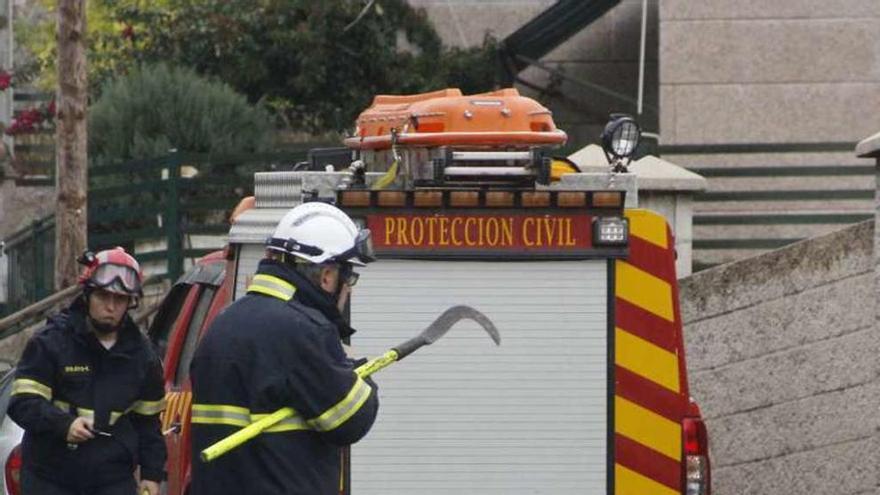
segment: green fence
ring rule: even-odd
[[[41,299],[53,292],[54,276],[54,218],[51,217],[35,221],[29,226],[17,232],[5,241],[4,254],[7,259],[7,299],[3,313],[10,313],[33,302]]]
[[[172,153],[159,158],[90,167],[88,202],[88,242],[90,248],[96,250],[116,246],[132,249],[141,263],[163,260],[167,270],[158,277],[174,280],[183,273],[185,259],[203,256],[212,249],[190,247],[186,241],[192,235],[224,235],[229,229],[228,216],[241,198],[253,194],[253,174],[258,171],[289,170],[297,163],[306,161],[308,152],[315,144],[311,144],[277,153],[231,155],[218,156],[180,153]],[[7,239],[5,250],[8,261],[8,299],[4,314],[9,314],[54,292],[54,218],[50,217],[36,222]],[[145,239],[151,241],[155,248],[147,252],[139,252],[134,248]]]

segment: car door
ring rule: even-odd
[[[214,262],[198,265],[174,286],[166,297],[149,332],[151,340],[163,357],[167,405],[161,419],[162,427],[168,451],[168,469],[167,494],[182,495],[187,488],[190,458],[188,425],[191,396],[191,386],[189,380],[189,368],[200,334],[216,311],[215,306],[218,301],[219,287],[223,279],[223,264]]]

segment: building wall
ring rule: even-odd
[[[880,15],[880,3],[873,0],[790,0],[771,2],[752,0],[735,2],[727,0],[665,0],[660,7],[660,72],[663,143],[675,144],[836,141],[857,142],[880,128],[880,114],[861,110],[880,106],[880,54],[877,50],[880,34],[876,28]]]
[[[877,493],[880,452],[877,429],[880,424],[880,386],[877,355],[880,349],[875,313],[877,299],[873,219],[833,233],[766,254],[694,274],[681,282],[681,299],[691,392],[702,408],[709,430],[713,468],[714,495],[802,494],[831,493],[838,494]]]
[[[854,167],[872,164],[853,155],[851,146],[880,127],[880,84],[880,29],[880,3],[875,0],[782,0],[778,1],[664,0],[659,9],[659,40],[660,132],[662,145],[692,145],[765,144],[789,146],[793,143],[841,143],[836,150],[826,151],[663,154],[665,159],[690,168],[726,168],[761,167],[772,170],[764,176],[747,175],[710,179],[707,193],[763,191],[783,193],[770,200],[734,201],[697,201],[695,235],[697,264],[713,265],[765,252],[770,246],[746,242],[750,239],[789,240],[813,237],[841,228],[854,214],[867,219],[873,211],[873,173],[853,174]],[[749,218],[735,223],[749,225],[736,228],[714,217],[754,215],[807,214],[814,215],[786,222]],[[820,175],[793,175],[780,169],[793,166],[840,168]],[[827,197],[802,198],[799,191],[828,191]],[[792,199],[781,200],[788,193]]]

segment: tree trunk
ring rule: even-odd
[[[86,126],[87,86],[85,45],[86,27],[86,0],[58,0],[57,40],[58,44],[58,94],[56,138],[56,194],[55,289],[60,290],[76,283],[78,268],[75,259],[87,248],[87,130]]]

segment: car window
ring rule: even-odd
[[[190,363],[194,354],[200,330],[207,314],[216,291],[216,287],[204,286],[200,295],[195,309],[189,323],[186,333],[185,339],[177,365],[174,381],[175,385],[180,386],[188,376]]]
[[[168,343],[171,332],[176,326],[181,317],[183,304],[191,287],[191,284],[178,284],[173,287],[163,301],[149,329],[148,334],[155,347],[158,354],[163,360],[166,359],[166,354],[168,347]]]

